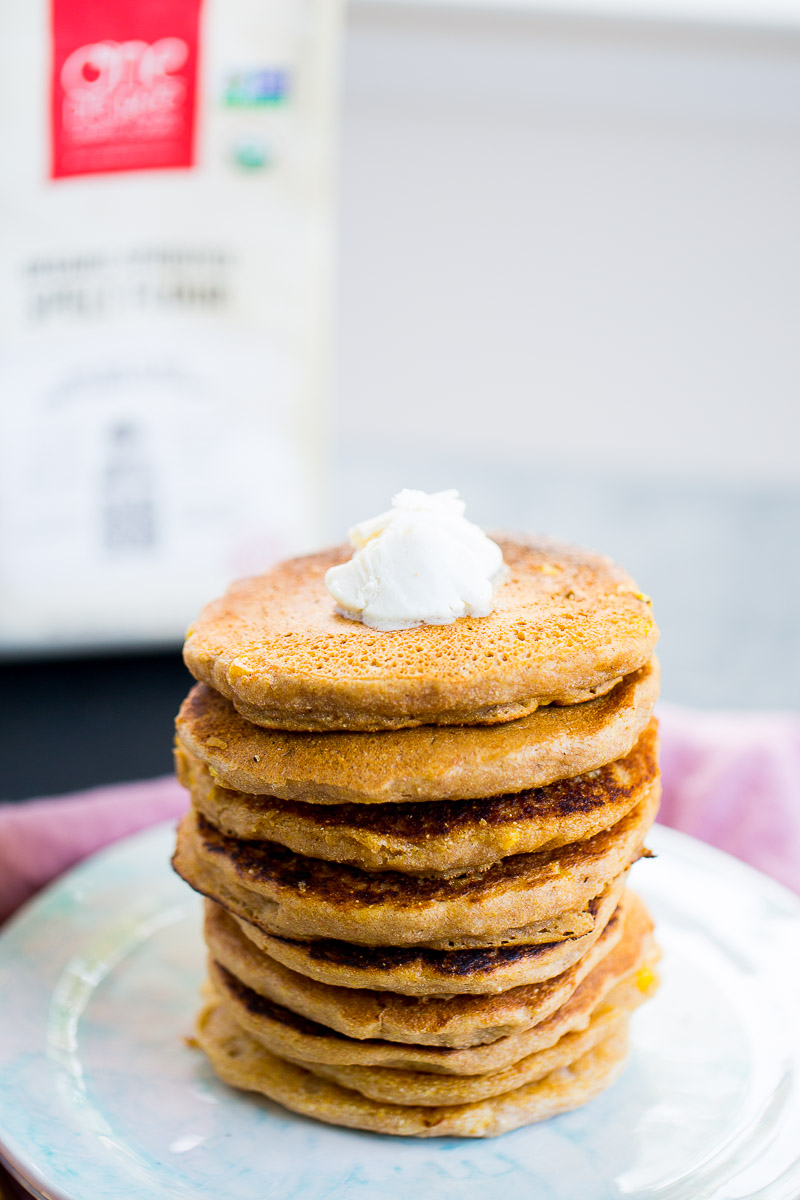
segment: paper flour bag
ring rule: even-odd
[[[3,147],[0,235],[0,651],[177,641],[199,605],[229,580],[310,545],[318,538],[329,312],[330,188],[339,8],[335,0],[25,0],[0,11],[0,142]]]

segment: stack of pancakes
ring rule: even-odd
[[[332,1123],[405,1135],[493,1135],[580,1105],[610,1084],[625,1062],[628,1016],[656,986],[652,924],[640,900],[625,887],[628,869],[642,854],[660,795],[653,707],[657,696],[656,631],[647,598],[607,559],[545,540],[499,540],[510,572],[490,616],[386,634],[336,616],[324,586],[325,569],[349,557],[345,547],[282,564],[263,577],[242,581],[205,610],[186,640],[185,660],[199,682],[185,701],[177,721],[177,771],[193,802],[180,828],[174,866],[206,900],[205,936],[210,956],[206,1005],[199,1017],[197,1037],[221,1079]]]

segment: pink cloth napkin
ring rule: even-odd
[[[704,712],[663,705],[659,708],[663,794],[659,821],[719,847],[800,892],[800,717],[793,714]]]
[[[730,852],[800,892],[800,718],[793,715],[698,712],[664,705],[660,710],[664,794],[659,820]],[[186,794],[173,778],[168,777],[0,807],[0,921],[53,877],[107,843],[164,819],[176,819],[186,809]]]
[[[111,842],[165,819],[180,817],[187,805],[187,794],[172,776],[156,779],[93,789],[64,796],[0,805],[0,921],[51,879],[82,859]]]

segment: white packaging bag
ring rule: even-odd
[[[340,9],[337,0],[24,0],[0,11],[0,368],[0,650],[11,653],[52,648],[177,641],[197,608],[235,576],[258,571],[279,557],[309,547],[318,539],[328,348],[331,221],[331,164]]]

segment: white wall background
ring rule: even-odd
[[[346,54],[341,186],[339,413],[344,436],[383,435],[513,457],[682,474],[784,482],[800,479],[800,337],[800,33],[560,18],[506,10],[356,2],[350,4]]]
[[[540,529],[608,551],[655,597],[666,698],[691,704],[740,708],[800,707],[800,31],[553,17],[452,2],[444,6],[352,0],[346,44],[341,180],[338,330],[338,454],[329,533],[338,538],[349,523],[383,507],[398,486],[461,487],[471,517],[486,526]]]

